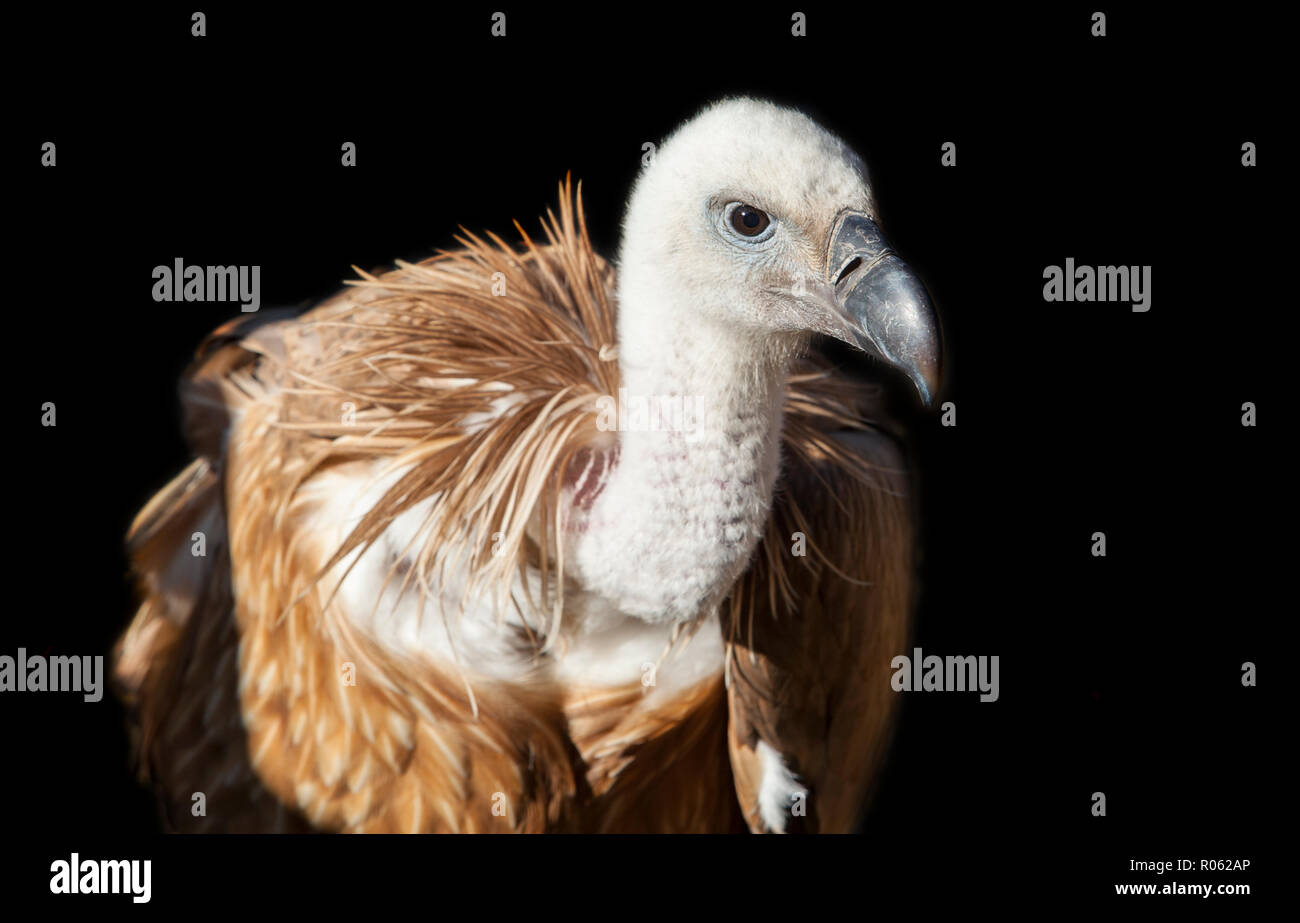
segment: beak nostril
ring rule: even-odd
[[[835,280],[834,285],[836,286],[862,263],[862,256],[857,256],[848,262],[842,269]]]

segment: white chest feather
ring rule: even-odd
[[[614,688],[638,683],[646,688],[647,705],[721,672],[723,659],[722,641],[715,617],[707,620],[687,643],[673,646],[674,626],[667,623],[650,624],[611,607],[605,599],[588,593],[566,594],[561,638],[544,655],[515,607],[498,608],[491,600],[466,597],[464,574],[452,574],[424,598],[413,586],[402,592],[403,556],[412,547],[433,503],[430,499],[398,517],[369,549],[349,555],[334,570],[325,583],[328,590],[342,577],[334,604],[355,628],[400,656],[428,659],[446,669],[503,681],[530,684],[558,683],[571,689]],[[303,527],[318,538],[321,550],[337,547],[398,475],[376,479],[374,466],[355,465],[315,476],[300,489],[310,513]],[[523,599],[523,587],[515,586],[516,599]]]

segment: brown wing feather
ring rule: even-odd
[[[890,659],[904,649],[911,623],[912,525],[901,456],[894,442],[880,431],[862,428],[834,435],[800,427],[797,420],[786,449],[799,439],[799,449],[790,453],[762,549],[724,613],[724,637],[728,638],[729,741],[737,793],[751,830],[766,831],[757,807],[761,772],[755,748],[761,739],[778,752],[809,793],[801,814],[790,816],[787,831],[841,832],[854,830],[890,736],[897,697],[890,687]],[[807,556],[793,555],[797,531],[805,536]]]
[[[226,325],[204,342],[182,385],[185,429],[198,458],[147,503],[128,529],[127,546],[142,602],[114,653],[114,679],[133,716],[132,733],[142,775],[154,783],[167,828],[182,832],[306,832],[312,826],[263,786],[250,760],[239,700],[239,636],[234,622],[220,445],[231,407],[221,395],[224,377],[255,359]],[[202,554],[196,554],[195,533],[203,535]]]

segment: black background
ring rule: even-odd
[[[1275,597],[1286,528],[1278,492],[1288,353],[1280,279],[1294,238],[1276,232],[1295,202],[1284,187],[1282,28],[1258,13],[1143,15],[1108,8],[1108,36],[1091,38],[1091,6],[1040,11],[816,6],[508,8],[508,37],[489,37],[491,5],[384,7],[269,14],[207,5],[208,37],[191,37],[189,10],[26,13],[9,23],[9,41],[30,56],[11,64],[6,209],[14,236],[4,388],[16,414],[4,465],[11,493],[10,600],[0,630],[0,653],[106,654],[132,612],[121,539],[135,510],[189,459],[179,435],[175,381],[203,334],[236,313],[229,304],[154,303],[151,270],[157,264],[261,264],[263,308],[312,303],[352,274],[450,245],[457,225],[508,233],[515,218],[532,231],[567,170],[583,181],[588,221],[600,251],[614,255],[622,209],[646,141],[657,142],[709,100],[740,92],[802,107],[865,156],[892,242],[927,281],[943,317],[949,361],[943,399],[957,402],[958,426],[912,414],[925,524],[923,591],[915,643],[928,653],[1000,655],[1002,697],[909,694],[889,767],[859,838],[772,845],[714,841],[526,842],[160,839],[153,799],[132,777],[120,705],[57,694],[0,696],[6,828],[21,840],[3,874],[11,897],[48,897],[49,862],[69,855],[154,858],[152,906],[176,906],[200,893],[237,905],[259,886],[333,903],[409,887],[528,900],[540,889],[581,907],[599,879],[628,912],[657,913],[679,900],[675,880],[761,909],[773,890],[805,902],[844,882],[860,894],[998,905],[1028,895],[1186,904],[1195,898],[1114,898],[1113,884],[1128,881],[1262,882],[1272,859],[1283,745],[1295,726],[1275,723],[1284,604]],[[1119,304],[1043,302],[1043,267],[1075,263],[1153,266],[1150,313]],[[1155,877],[1127,871],[1130,859],[1250,858],[1252,872]],[[808,13],[808,37],[790,37],[791,8]],[[341,142],[358,144],[358,167],[339,166]],[[57,168],[39,166],[43,141],[58,143]],[[1259,405],[1259,427],[1240,426],[1242,402]],[[42,402],[58,404],[58,427],[39,425]],[[1260,166],[1241,166],[1242,142],[1258,144]],[[1245,660],[1259,665],[1258,688],[1239,682]],[[957,167],[939,165],[942,142],[957,143]],[[1092,792],[1106,792],[1108,816],[1091,816]],[[1108,557],[1089,553],[1096,530],[1107,532]],[[128,898],[75,898],[83,909]],[[501,887],[527,868],[527,890]]]

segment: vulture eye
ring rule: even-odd
[[[770,218],[765,212],[749,205],[739,203],[732,207],[729,218],[731,226],[736,232],[745,237],[751,238],[758,237],[770,226]]]

